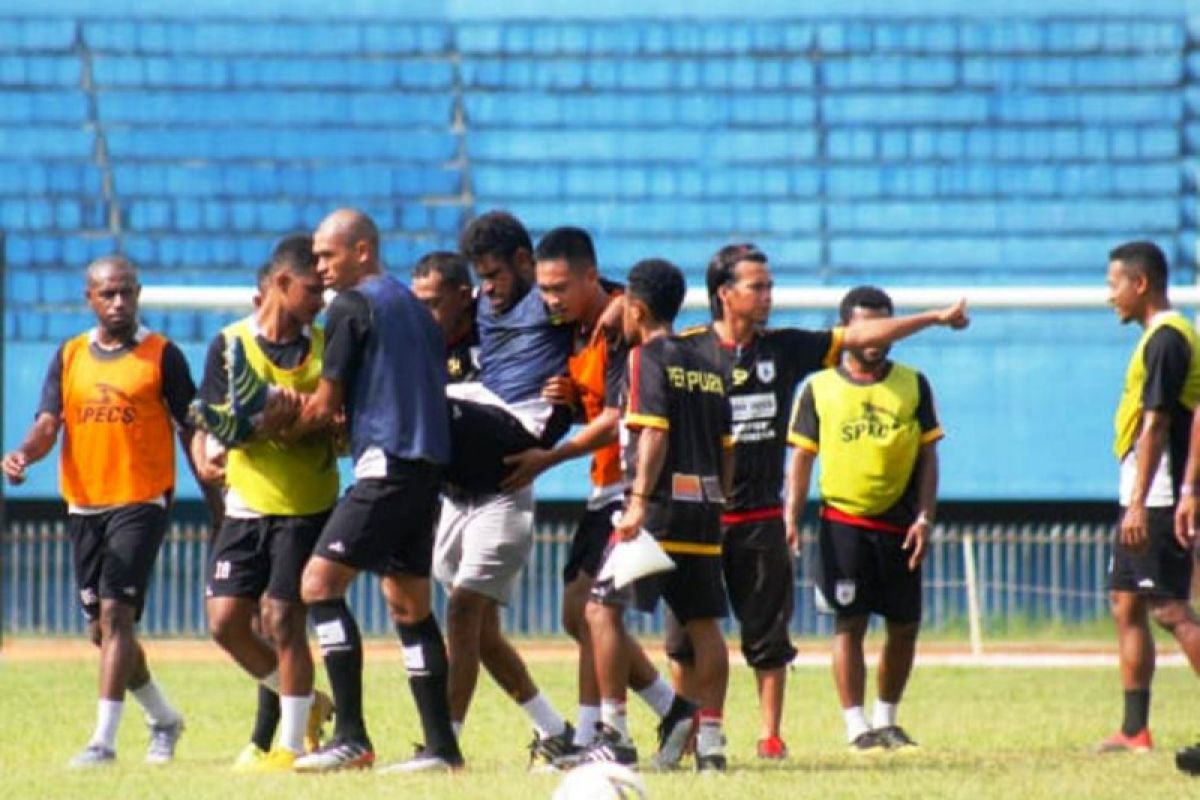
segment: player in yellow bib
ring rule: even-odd
[[[251,438],[226,452],[223,465],[203,443],[192,448],[205,479],[223,481],[225,488],[225,516],[212,548],[206,593],[211,632],[215,640],[256,680],[279,696],[281,730],[278,746],[265,753],[271,737],[269,727],[262,742],[256,725],[255,739],[241,754],[234,768],[245,771],[290,770],[297,755],[304,753],[306,732],[310,741],[332,708],[328,696],[313,691],[314,669],[306,633],[306,610],[300,598],[300,577],[338,494],[338,474],[331,436],[316,433],[293,441],[284,436]],[[323,290],[308,234],[285,237],[275,248],[268,268],[261,303],[252,315],[225,327],[210,345],[199,397],[208,405],[220,405],[229,393],[229,361],[243,358],[251,370],[269,384],[308,394],[315,389],[321,373],[324,330],[313,322],[323,306]],[[264,640],[251,627],[261,602]]]
[[[1192,414],[1200,398],[1200,360],[1196,356],[1197,336],[1190,322],[1171,307],[1167,294],[1168,266],[1162,251],[1151,242],[1128,242],[1110,252],[1108,272],[1109,300],[1122,323],[1137,322],[1144,330],[1127,366],[1125,382],[1114,420],[1114,454],[1119,464],[1120,529],[1114,545],[1109,571],[1110,600],[1118,637],[1121,678],[1124,690],[1124,713],[1121,728],[1097,747],[1099,752],[1146,752],[1153,748],[1149,725],[1150,691],[1155,665],[1155,651],[1149,618],[1174,635],[1195,671],[1200,671],[1200,626],[1189,602],[1193,563],[1190,540],[1176,540],[1173,516],[1182,492],[1190,491],[1195,482],[1184,482]]]
[[[835,617],[834,674],[851,750],[856,753],[914,747],[915,743],[897,723],[897,712],[913,663],[921,613],[921,566],[935,515],[938,474],[937,443],[942,437],[929,384],[919,372],[889,360],[887,347],[847,348],[839,366],[818,372],[803,389],[793,412],[788,441],[794,448],[787,494],[786,521],[794,530],[806,502],[813,463],[821,455],[818,592]],[[862,644],[872,612],[886,619],[886,639],[877,674],[878,694],[871,723],[864,713],[866,667]],[[894,306],[888,294],[874,287],[857,287],[842,298],[841,323],[892,316]]]

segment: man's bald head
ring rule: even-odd
[[[361,241],[367,243],[373,253],[377,255],[379,251],[379,235],[377,226],[369,216],[357,209],[343,208],[331,213],[323,220],[318,228],[318,232],[325,231],[329,234],[338,237],[344,237],[350,245]]]
[[[86,270],[86,282],[89,287],[96,285],[104,280],[106,276],[119,274],[131,276],[135,285],[138,279],[137,269],[131,260],[122,255],[112,254],[98,258],[89,264]]]
[[[330,213],[320,224],[314,234],[313,252],[317,259],[317,269],[326,287],[340,291],[354,286],[367,275],[380,271],[378,228],[370,217],[358,210],[343,208]]]

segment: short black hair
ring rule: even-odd
[[[627,284],[627,292],[631,297],[644,303],[659,322],[673,322],[681,307],[686,293],[686,281],[681,270],[672,263],[664,259],[652,258],[638,261],[629,272]]]
[[[1127,271],[1136,272],[1145,276],[1152,289],[1165,290],[1169,279],[1169,270],[1166,257],[1163,252],[1155,243],[1145,240],[1127,242],[1116,247],[1109,254],[1109,261],[1119,261]]]
[[[532,240],[525,226],[512,214],[503,210],[492,210],[476,218],[469,223],[460,236],[459,249],[463,256],[473,262],[486,256],[500,257],[511,265],[517,251],[523,249],[532,254],[533,250]]]
[[[553,229],[545,234],[538,243],[534,255],[536,261],[564,260],[572,270],[580,270],[596,266],[597,262],[593,240],[586,230],[572,226],[564,226]]]
[[[723,309],[717,292],[720,287],[731,284],[735,279],[735,266],[742,261],[750,261],[765,264],[768,260],[767,255],[752,243],[739,243],[724,246],[712,258],[707,266],[706,281],[712,319],[717,320],[723,318]]]
[[[864,308],[873,310],[886,311],[889,316],[894,314],[894,304],[889,295],[881,288],[869,285],[861,285],[849,290],[840,302],[839,313],[842,324],[848,324],[855,308]]]
[[[314,241],[313,236],[307,233],[294,233],[285,236],[277,242],[272,251],[269,263],[272,271],[286,269],[300,275],[309,275],[315,273],[317,262],[313,249]]]
[[[465,258],[458,253],[450,251],[433,251],[422,256],[413,267],[412,278],[422,278],[436,272],[447,285],[455,287],[472,287],[472,282],[469,266]]]

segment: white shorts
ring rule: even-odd
[[[493,599],[502,604],[507,602],[528,559],[533,546],[534,502],[532,486],[511,493],[443,498],[440,518],[434,545],[432,572],[435,579],[449,588],[465,588]]]

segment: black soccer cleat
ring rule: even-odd
[[[918,743],[910,737],[906,731],[901,727],[897,725],[893,725],[884,727],[875,731],[885,747],[890,750],[911,749],[919,747]]]
[[[529,746],[530,756],[529,769],[533,770],[544,769],[559,769],[571,766],[577,760],[580,749],[574,744],[575,728],[567,721],[565,728],[560,734],[553,736],[543,736],[536,734]]]
[[[615,729],[601,723],[597,723],[597,734],[592,744],[583,750],[579,758],[579,764],[596,763],[615,763],[632,768],[636,768],[638,759],[636,748],[631,741],[626,739]]]
[[[856,737],[849,745],[849,750],[852,754],[861,755],[869,755],[884,752],[888,747],[879,730],[867,730]]]

